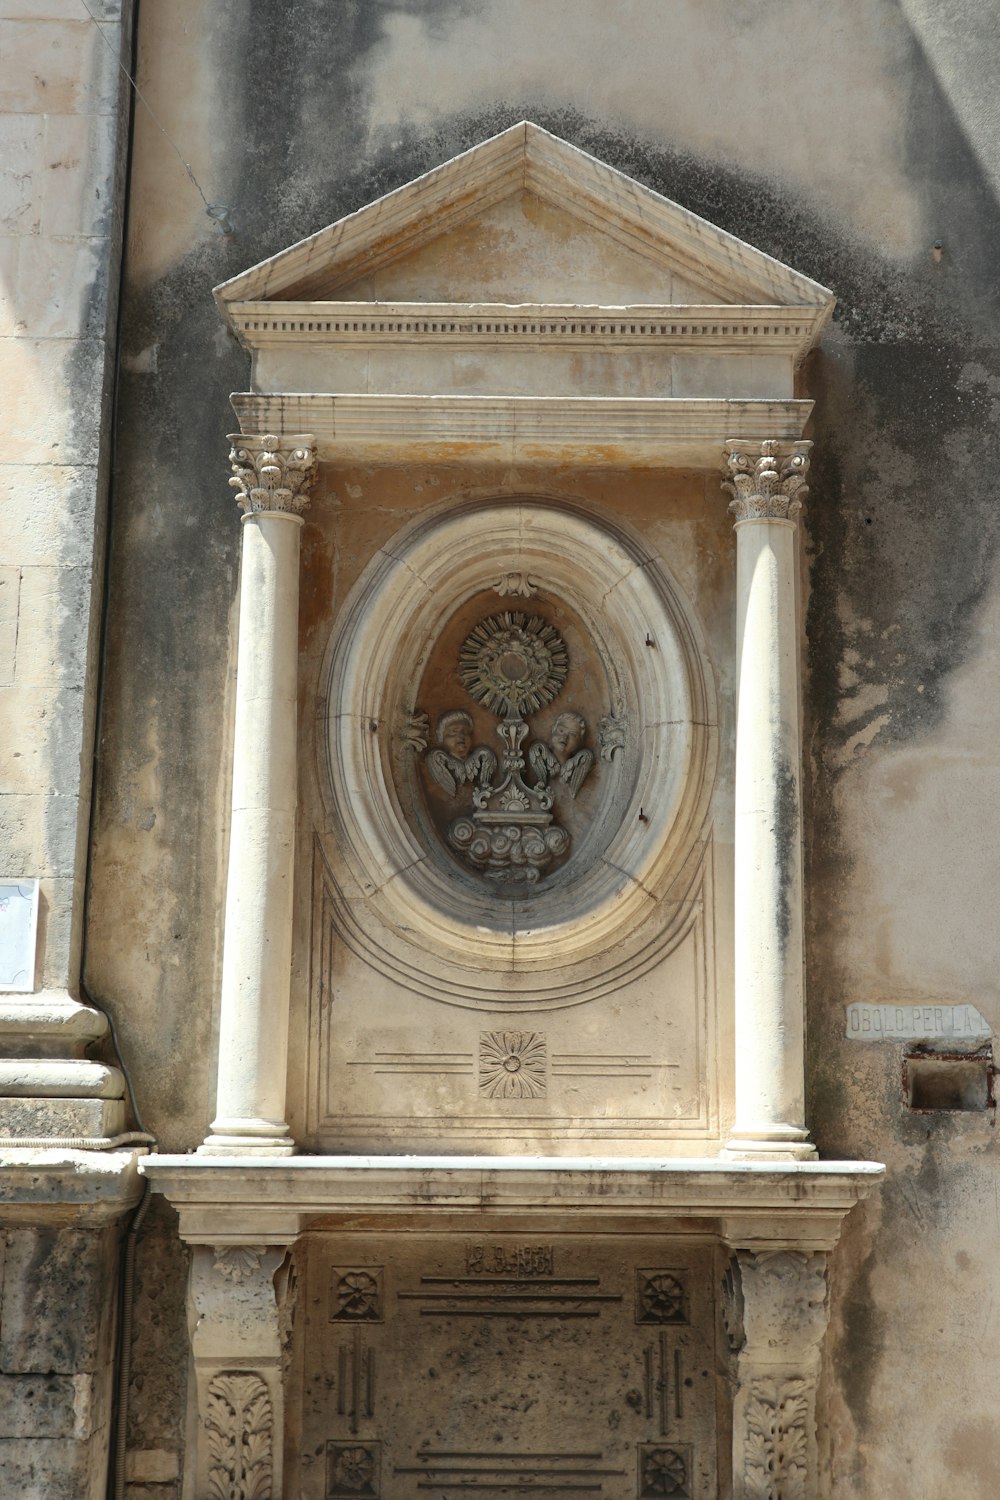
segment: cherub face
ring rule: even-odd
[[[561,761],[567,760],[577,753],[582,743],[584,732],[582,721],[576,714],[562,713],[556,719],[551,729],[550,741],[552,749]]]
[[[440,735],[442,745],[451,755],[460,760],[464,761],[470,753],[472,748],[472,725],[464,718],[456,718],[445,724]]]

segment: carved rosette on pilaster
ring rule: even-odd
[[[806,482],[812,444],[806,441],[782,442],[772,440],[753,442],[737,439],[726,442],[726,474],[722,487],[733,496],[729,508],[736,523],[751,520],[795,520],[808,490]]]
[[[784,1250],[756,1254],[740,1251],[730,1266],[732,1315],[726,1324],[736,1368],[733,1440],[733,1500],[815,1500],[817,1480],[815,1409],[821,1345],[828,1319],[826,1254]]]
[[[188,1312],[196,1379],[194,1383],[198,1409],[197,1494],[215,1500],[276,1500],[281,1494],[281,1458],[283,1435],[283,1337],[287,1322],[286,1295],[288,1284],[285,1247],[247,1245],[195,1246],[190,1275]]]
[[[238,502],[244,513],[277,512],[300,515],[309,502],[309,492],[317,472],[315,440],[311,434],[246,436],[241,434],[230,434],[232,477],[228,482],[237,492]]]

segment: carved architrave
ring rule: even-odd
[[[736,522],[751,520],[791,520],[797,515],[807,492],[806,477],[808,472],[811,443],[807,441],[785,443],[769,440],[755,444],[734,440],[726,443],[726,477],[721,486],[733,496],[729,508]]]
[[[258,1375],[239,1371],[223,1371],[209,1383],[204,1421],[209,1462],[207,1472],[211,1500],[272,1500],[274,1493],[273,1453],[275,1438],[272,1402],[267,1386]]]

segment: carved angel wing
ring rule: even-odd
[[[549,777],[559,769],[559,762],[555,755],[543,741],[536,741],[530,748],[528,752],[528,760],[536,779],[535,786],[541,788],[548,784]]]
[[[566,762],[561,769],[561,779],[568,788],[571,797],[575,798],[579,790],[594,764],[594,754],[588,749],[584,748],[579,751]]]
[[[426,755],[426,767],[433,780],[450,796],[454,797],[458,789],[466,780],[466,763],[460,760],[441,749],[434,749]]]
[[[488,787],[492,781],[497,767],[497,758],[494,752],[485,746],[478,746],[473,750],[464,763],[465,777],[471,782],[475,779],[480,787]]]

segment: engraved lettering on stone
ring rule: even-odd
[[[479,1094],[485,1097],[499,1099],[522,1099],[543,1097],[547,1089],[547,1049],[544,1034],[530,1032],[497,1031],[480,1033]]]
[[[626,749],[628,722],[626,715],[607,714],[599,722],[599,738],[600,756],[603,761],[611,761],[617,751]]]
[[[265,1384],[257,1375],[238,1372],[223,1372],[213,1378],[208,1388],[205,1424],[209,1460],[208,1483],[211,1500],[273,1500],[273,1419],[271,1399]]]
[[[227,1281],[239,1283],[256,1273],[259,1269],[266,1248],[260,1246],[215,1246],[214,1269]]]
[[[881,1004],[867,1004],[855,1002],[846,1007],[846,1035],[851,1040],[869,1042],[885,1040],[986,1039],[992,1035],[990,1024],[975,1006],[968,1004],[887,1003]]]
[[[334,1322],[379,1322],[382,1318],[382,1267],[365,1268],[334,1268],[331,1287],[329,1321]]]
[[[501,575],[493,585],[493,590],[502,597],[511,596],[518,596],[528,598],[535,595],[539,586],[537,581],[523,572],[508,572]]]
[[[781,443],[768,440],[755,445],[734,440],[726,443],[726,460],[728,476],[721,486],[734,497],[729,507],[737,523],[749,520],[791,520],[800,510],[807,491],[806,478],[809,467],[810,442]]]
[[[806,1383],[803,1379],[774,1379],[758,1378],[752,1382],[746,1412],[746,1434],[744,1450],[744,1475],[746,1500],[807,1500],[808,1456],[809,1450],[808,1431],[811,1403]]]
[[[326,1494],[327,1500],[335,1500],[339,1497],[377,1497],[379,1493],[380,1445],[376,1443],[360,1443],[327,1441],[327,1481]]]
[[[679,1324],[688,1322],[686,1287],[676,1274],[668,1271],[636,1270],[636,1322],[640,1324],[655,1324],[664,1323]]]
[[[689,1466],[687,1450],[660,1445],[644,1444],[639,1447],[639,1500],[645,1500],[649,1497],[672,1497],[676,1500],[688,1500],[691,1494],[688,1477]]]
[[[317,466],[315,451],[311,446],[281,447],[282,439],[271,434],[253,440],[238,434],[230,437],[231,444],[230,461],[234,475],[228,482],[238,493],[238,503],[245,513],[277,511],[299,514],[309,504],[308,490],[315,478]]]
[[[511,1275],[518,1278],[552,1276],[554,1263],[554,1249],[553,1245],[501,1245],[467,1244],[465,1248],[465,1266],[467,1275]]]
[[[404,746],[418,753],[423,753],[428,747],[430,733],[428,715],[424,713],[415,713],[402,718],[398,732]]]

